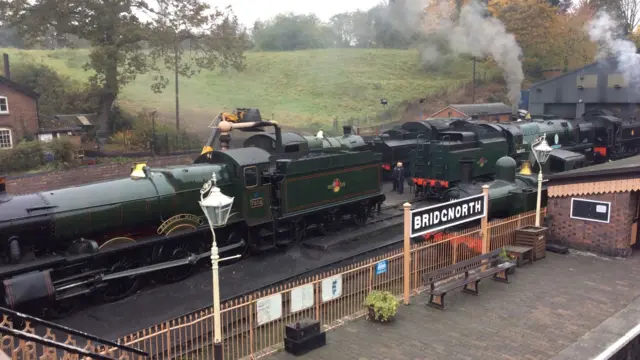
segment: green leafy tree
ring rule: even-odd
[[[280,14],[268,21],[254,24],[253,31],[254,41],[258,49],[270,51],[287,51],[309,49],[327,48],[335,45],[336,41],[336,36],[329,26],[322,23],[315,15]]]
[[[172,71],[174,76],[175,98],[176,130],[180,130],[179,93],[179,77],[190,78],[204,69],[211,70],[219,69],[223,71],[232,68],[241,72],[245,67],[245,58],[243,54],[248,40],[246,32],[240,28],[236,17],[233,13],[231,7],[227,7],[223,10],[213,9],[207,4],[200,0],[156,0],[154,6],[147,6],[146,10],[151,16],[150,36],[148,41],[151,59],[157,70],[164,68]],[[151,89],[155,92],[162,92],[169,83],[169,79],[162,75],[157,75]]]
[[[143,51],[142,42],[147,34],[146,27],[135,14],[136,10],[143,8],[146,3],[136,0],[0,0],[0,12],[5,22],[17,28],[21,35],[31,38],[44,37],[51,29],[60,34],[71,34],[88,41],[92,47],[85,69],[95,71],[89,80],[97,90],[100,106],[97,124],[102,131],[107,131],[107,122],[112,107],[122,87],[126,84],[135,79],[137,75],[148,71],[146,55]]]
[[[76,113],[91,113],[96,111],[96,105],[87,86],[59,74],[52,68],[47,65],[30,62],[25,63],[19,63],[14,66],[12,70],[12,79],[15,81],[40,94],[39,103],[39,112],[45,115],[65,114]]]

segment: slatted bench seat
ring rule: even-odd
[[[429,301],[426,305],[443,310],[446,308],[444,304],[444,298],[447,293],[455,289],[462,287],[464,292],[474,295],[479,295],[478,286],[480,281],[491,276],[493,280],[509,283],[507,270],[517,265],[513,263],[504,261],[500,256],[502,249],[496,249],[494,251],[481,255],[475,257],[423,275],[423,283],[428,288],[426,291],[430,296]]]

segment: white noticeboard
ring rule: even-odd
[[[337,275],[326,279],[322,281],[322,301],[325,302],[333,300],[340,297],[342,294],[342,275]]]
[[[281,293],[262,298],[257,301],[257,319],[258,325],[262,325],[267,323],[278,319],[282,317],[282,294]]]
[[[314,304],[314,289],[313,284],[302,285],[291,290],[291,299],[290,312],[293,313],[312,307]]]

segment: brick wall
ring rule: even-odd
[[[14,146],[22,139],[26,131],[34,135],[39,129],[37,110],[37,103],[35,99],[5,84],[0,84],[0,95],[7,98],[9,114],[0,114],[0,127],[8,128],[12,130],[12,141]]]
[[[134,162],[146,162],[149,167],[160,167],[174,165],[186,165],[191,164],[198,154],[189,154],[187,155],[182,155],[151,158],[132,158],[130,162],[122,163],[114,163],[84,166],[65,171],[61,171],[33,174],[24,175],[12,177],[7,177],[7,192],[14,195],[31,193],[81,185],[99,181],[116,179],[128,176]]]
[[[591,200],[611,202],[611,214],[610,223],[604,223],[580,220],[570,218],[571,197],[556,197],[548,199],[548,213],[550,225],[549,241],[561,244],[571,248],[614,256],[628,257],[631,253],[630,241],[631,237],[631,226],[638,199],[636,194],[627,193],[615,193],[579,196],[582,198]]]

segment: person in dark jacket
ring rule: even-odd
[[[393,168],[392,173],[392,178],[393,190],[391,191],[397,191],[398,187],[397,177],[398,171],[398,165],[397,165]]]
[[[405,181],[403,164],[399,161],[396,167],[397,171],[396,178],[395,176],[397,183],[397,190],[399,194],[403,194],[404,190],[404,179]]]

